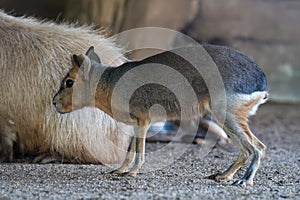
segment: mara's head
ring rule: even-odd
[[[90,47],[86,54],[75,55],[75,54],[71,56],[72,63],[72,67],[61,83],[60,89],[56,94],[53,99],[53,103],[59,113],[66,113],[88,106],[94,106],[94,95],[95,91],[96,83],[91,77],[94,71],[95,65],[99,65],[101,63],[99,58],[95,52],[93,47]]]

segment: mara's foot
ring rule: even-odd
[[[233,180],[233,177],[232,176],[228,176],[224,175],[221,173],[217,173],[206,177],[207,179],[211,179],[216,181],[225,180]]]
[[[136,177],[137,173],[138,172],[133,172],[127,171],[129,172],[121,170],[117,169],[118,170],[114,170],[109,173],[112,174],[116,174],[125,176]]]
[[[125,173],[127,173],[122,170],[117,169],[109,172],[111,174],[116,174],[120,175]]]
[[[241,179],[236,181],[231,185],[239,185],[244,187],[248,185],[253,186],[253,181],[244,179]]]

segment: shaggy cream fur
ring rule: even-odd
[[[111,163],[121,162],[125,157],[132,129],[124,124],[115,122],[112,118],[95,108],[87,108],[68,114],[62,115],[58,114],[51,102],[53,96],[57,90],[62,79],[71,67],[70,55],[74,53],[83,53],[91,46],[95,46],[97,53],[101,58],[102,62],[108,65],[118,65],[125,61],[122,49],[118,48],[112,40],[106,38],[97,31],[90,27],[78,27],[66,24],[60,25],[49,22],[42,22],[33,18],[17,17],[10,16],[0,11],[0,108],[0,112],[8,114],[14,119],[18,132],[18,143],[22,153],[47,153],[51,155],[58,155],[65,158],[81,162],[106,164]]]

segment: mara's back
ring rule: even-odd
[[[193,104],[192,102],[200,102],[210,104],[210,90],[215,90],[214,93],[223,93],[225,88],[226,96],[230,99],[232,95],[241,94],[249,94],[259,91],[264,91],[266,88],[266,77],[260,68],[246,56],[231,48],[212,45],[205,45],[202,47],[189,47],[165,52],[152,56],[140,61],[128,62],[117,68],[108,68],[103,75],[104,79],[109,78],[109,85],[107,85],[115,94],[119,92],[119,103],[115,100],[111,93],[112,105],[121,105],[124,100],[123,96],[130,96],[129,105],[131,115],[141,115],[148,112],[153,105],[158,104],[163,107],[169,118],[175,118],[180,115],[182,104]],[[118,83],[126,84],[123,90],[118,90]],[[128,81],[120,80],[128,76]],[[219,87],[217,81],[222,82],[221,87]],[[216,68],[216,73],[209,68]],[[204,56],[198,53],[204,53],[208,55]],[[189,58],[196,62],[190,62]],[[197,100],[191,100],[195,96]],[[200,109],[206,109],[200,105]],[[212,85],[208,87],[207,82]],[[195,58],[191,56],[200,56]],[[219,81],[217,77],[221,77]]]

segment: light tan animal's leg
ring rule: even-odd
[[[145,160],[145,145],[147,129],[148,129],[149,125],[147,122],[143,121],[139,124],[138,136],[136,140],[136,157],[135,162],[132,168],[129,172],[128,175],[135,177],[137,175],[138,171],[141,167],[143,164]]]
[[[136,154],[136,142],[137,144],[136,132],[135,135],[132,137],[130,145],[127,151],[127,154],[125,159],[121,167],[116,170],[114,170],[111,172],[110,173],[118,174],[122,174],[126,173],[134,160],[134,158]]]
[[[13,160],[14,149],[13,148],[14,144],[17,140],[17,130],[14,122],[11,117],[2,113],[0,113],[0,162],[4,162],[2,161],[8,162],[12,162]]]
[[[33,163],[47,164],[50,163],[65,163],[72,162],[69,159],[65,158],[62,156],[57,155],[53,155],[49,153],[43,153],[34,158]]]

